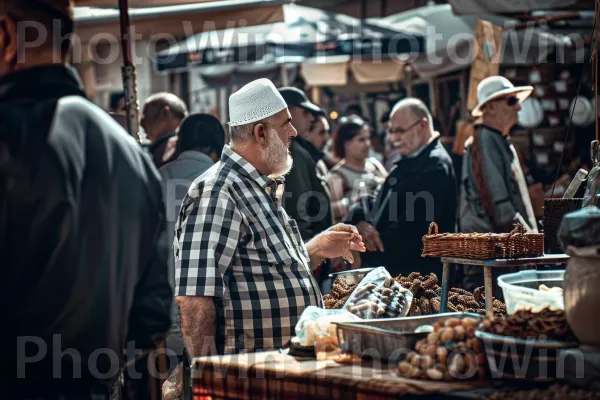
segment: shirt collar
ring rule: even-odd
[[[221,158],[221,162],[228,166],[233,170],[256,181],[262,188],[266,189],[272,185],[275,184],[279,185],[284,183],[285,179],[284,177],[271,178],[262,174],[249,162],[237,153],[231,149],[230,145],[225,145]]]
[[[44,98],[58,98],[70,95],[78,95],[84,97],[83,86],[76,71],[72,67],[64,65],[54,65],[52,66],[44,66],[24,69],[16,72],[10,73],[0,78],[0,102],[4,99],[27,98],[43,99]]]
[[[433,136],[432,137],[429,141],[416,151],[413,153],[409,155],[405,156],[405,158],[415,158],[417,157],[426,149],[440,137],[440,136],[439,132],[434,132]]]

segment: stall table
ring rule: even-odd
[[[492,268],[520,267],[521,266],[553,265],[566,263],[570,257],[565,254],[551,254],[538,257],[507,259],[492,259],[484,260],[448,257],[441,257],[443,265],[441,308],[442,313],[447,311],[447,307],[451,266],[453,264],[460,264],[482,266],[484,270],[484,280],[486,311],[488,314],[493,313],[492,294],[493,287],[492,276]]]
[[[317,361],[313,358],[300,358],[284,354],[278,350],[269,352],[195,358],[192,363],[193,400],[244,399],[324,399],[328,400],[341,399],[384,399],[407,398],[424,396],[420,398],[454,397],[453,392],[467,392],[474,389],[490,387],[492,382],[478,381],[467,381],[445,382],[406,379],[398,376],[395,363],[379,362],[373,361],[354,364],[339,364],[333,361]]]

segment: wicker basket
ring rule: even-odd
[[[564,199],[556,198],[548,198],[544,200],[544,215],[543,222],[545,238],[545,252],[548,254],[554,254],[563,253],[563,252],[558,242],[558,231],[564,215],[570,212],[578,210],[582,207],[583,198]]]
[[[427,236],[423,236],[423,250],[422,257],[450,257],[476,259],[496,259],[540,256],[544,254],[544,234],[534,234],[526,233],[526,229],[518,223],[512,232],[503,234],[483,233],[475,233],[439,234],[437,223],[431,222]]]

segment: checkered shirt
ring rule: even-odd
[[[280,348],[290,339],[297,321],[305,308],[311,305],[322,306],[322,296],[311,270],[308,252],[302,240],[296,223],[268,193],[273,186],[274,181],[258,172],[250,163],[226,146],[220,161],[195,181],[184,199],[175,229],[174,249],[175,257],[175,295],[180,296],[205,296],[214,298],[217,312],[217,351],[224,354]]]

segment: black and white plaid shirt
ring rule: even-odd
[[[294,334],[294,327],[305,308],[311,305],[322,306],[322,299],[318,285],[311,271],[309,257],[295,221],[289,218],[281,206],[270,197],[268,190],[273,187],[273,180],[259,173],[250,163],[226,146],[220,162],[212,167],[193,183],[183,202],[176,226],[174,245],[176,265],[176,296],[205,296],[214,298],[217,311],[217,350],[222,354],[279,348]]]

